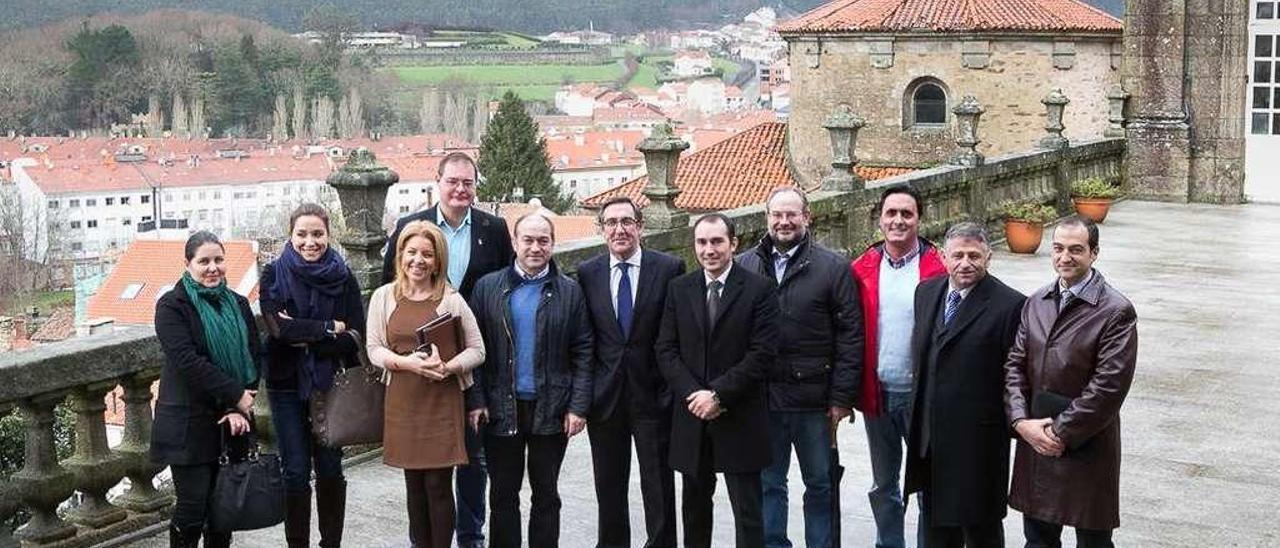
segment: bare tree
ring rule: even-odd
[[[422,105],[420,111],[421,133],[437,133],[442,131],[441,116],[441,98],[437,88],[433,87],[428,87],[423,91]]]
[[[360,138],[364,136],[365,132],[365,116],[362,96],[358,87],[351,87],[349,91],[348,114],[348,118],[350,126],[350,133],[353,138]]]
[[[189,115],[183,95],[181,91],[174,91],[173,96],[172,119],[172,131],[175,136],[188,138],[192,136],[190,125]]]
[[[310,133],[307,128],[306,122],[307,104],[305,98],[303,85],[299,82],[293,89],[293,113],[291,121],[291,136],[294,138],[303,139],[307,137]]]
[[[200,138],[208,137],[207,131],[205,106],[203,94],[199,89],[195,94],[191,108],[190,121],[190,130],[193,136]]]
[[[334,114],[335,108],[332,99],[326,96],[319,96],[314,99],[312,106],[312,136],[313,140],[318,140],[331,138],[334,133]]]
[[[51,214],[44,206],[39,195],[23,196],[16,184],[0,182],[0,302],[0,307],[25,299],[34,293],[48,288],[52,279],[55,258],[62,253],[62,231],[58,230],[57,216]]]
[[[471,123],[471,131],[469,135],[471,142],[479,144],[486,129],[489,119],[489,108],[488,95],[481,89],[473,99],[474,102]]]
[[[271,139],[278,141],[286,140],[289,136],[287,95],[278,92],[275,97],[272,115],[272,122]]]
[[[158,94],[153,93],[148,96],[147,126],[146,129],[147,136],[154,138],[162,135],[164,124],[164,119],[161,107],[161,99]]]

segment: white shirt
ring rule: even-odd
[[[610,253],[610,286],[611,300],[615,309],[615,317],[617,314],[618,290],[621,282],[622,270],[618,265],[624,263],[628,264],[627,274],[630,281],[631,291],[630,299],[634,305],[638,289],[639,274],[641,266],[642,250],[638,246],[631,256],[621,261]]]
[[[961,303],[966,298],[973,288],[975,286],[970,286],[966,288],[960,289],[956,288],[951,282],[948,282],[948,287],[949,289],[946,295],[944,295],[944,303],[947,298],[949,298],[950,293],[954,291],[959,293]]]
[[[718,294],[722,296],[723,290],[729,274],[733,266],[733,262],[730,262],[727,268],[717,277],[713,278],[705,269],[703,270],[705,281],[707,286],[710,287],[711,282],[718,281],[721,283]]]

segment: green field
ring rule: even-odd
[[[657,77],[660,72],[659,63],[673,61],[674,55],[647,55],[642,62],[638,71],[629,83],[627,87],[644,87],[655,89],[660,85],[657,81]],[[721,70],[725,77],[732,77],[739,69],[739,65],[729,60],[713,56],[713,66]]]
[[[389,69],[398,76],[402,82],[413,84],[433,84],[451,80],[461,80],[480,85],[560,85],[566,82],[611,82],[621,77],[625,69],[617,62],[603,65],[476,65],[454,66],[410,66],[393,67]]]

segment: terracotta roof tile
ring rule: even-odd
[[[682,158],[677,166],[676,183],[681,192],[675,199],[675,207],[695,212],[730,209],[763,202],[770,191],[780,186],[797,185],[787,165],[785,137],[787,124],[778,122],[766,122]],[[642,176],[584,199],[581,204],[586,208],[597,207],[610,198],[621,195],[630,197],[643,207],[648,205],[648,199],[641,193],[647,182],[647,176]],[[872,167],[856,166],[856,172],[866,180],[874,180],[913,171],[913,168],[895,167]]]
[[[1059,32],[1063,31],[1119,34],[1123,29],[1122,21],[1079,0],[834,0],[776,27],[775,31],[785,35],[849,32],[891,32],[922,31],[945,32]]]
[[[556,135],[546,137],[546,147],[548,159],[553,170],[576,169],[623,165],[635,165],[643,162],[642,154],[636,150],[636,145],[645,138],[642,130],[608,130]]]
[[[72,307],[55,309],[41,327],[30,336],[31,340],[38,343],[55,342],[64,340],[72,336],[75,331],[75,313]]]
[[[95,294],[89,300],[87,307],[87,318],[113,318],[116,324],[141,325],[153,325],[156,301],[162,294],[162,290],[167,291],[179,280],[184,269],[182,258],[185,241],[138,239],[131,243]],[[256,243],[250,241],[231,240],[222,242],[226,250],[227,280],[229,287],[236,288],[250,275],[256,281],[257,259]],[[133,298],[123,298],[126,290],[131,284],[142,284]],[[248,291],[249,295],[256,295],[256,284]]]

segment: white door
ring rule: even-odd
[[[1249,201],[1280,203],[1280,0],[1252,0],[1249,31],[1249,85],[1246,108],[1245,192]]]

